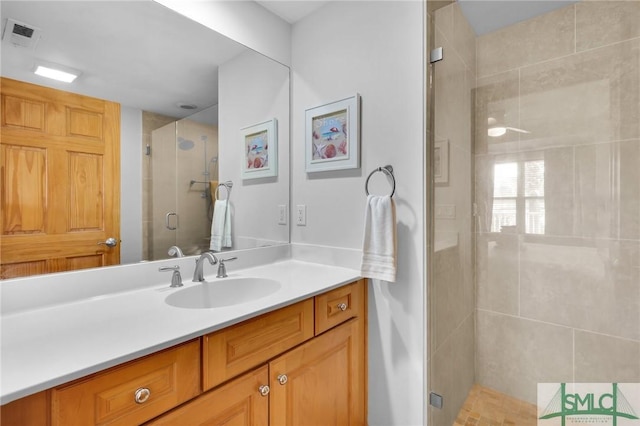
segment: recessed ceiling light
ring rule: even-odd
[[[81,73],[78,71],[65,67],[52,64],[42,64],[38,63],[35,68],[34,73],[41,76],[63,82],[68,83],[73,82]]]
[[[181,102],[176,104],[179,108],[187,110],[193,110],[198,108],[197,105],[193,104],[183,103]]]

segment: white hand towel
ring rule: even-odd
[[[219,251],[224,247],[232,247],[231,236],[231,218],[229,205],[227,200],[216,200],[214,206],[214,211],[211,229],[210,250]]]
[[[361,271],[363,277],[395,282],[397,261],[396,256],[397,247],[396,234],[396,214],[394,200],[389,196],[381,196],[369,195],[367,201],[365,212],[365,222]]]

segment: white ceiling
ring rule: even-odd
[[[275,14],[279,16],[291,24],[296,22],[310,14],[317,9],[330,1],[302,0],[256,0],[256,2]]]
[[[245,51],[245,47],[152,1],[0,1],[3,30],[7,17],[42,29],[41,37],[34,49],[18,47],[3,39],[1,57],[2,76],[118,102],[122,104],[175,117],[183,117],[194,112],[177,108],[176,103],[196,104],[199,110],[217,103],[218,92],[217,75],[218,65]],[[80,70],[83,74],[72,84],[59,83],[32,74],[36,60],[43,60]]]
[[[458,0],[461,10],[475,31],[477,35],[482,35],[534,17],[568,5],[577,2],[577,0],[492,0]]]

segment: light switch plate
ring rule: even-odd
[[[281,225],[286,225],[287,223],[287,212],[286,205],[278,205],[278,224]]]

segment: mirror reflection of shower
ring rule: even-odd
[[[212,107],[185,118],[168,124],[153,131],[151,137],[151,166],[152,172],[150,206],[152,219],[147,231],[148,260],[155,260],[167,258],[175,253],[169,254],[169,249],[173,246],[180,248],[185,256],[201,253],[209,248],[211,223],[213,215],[213,193],[218,183],[218,154],[217,107]]]

